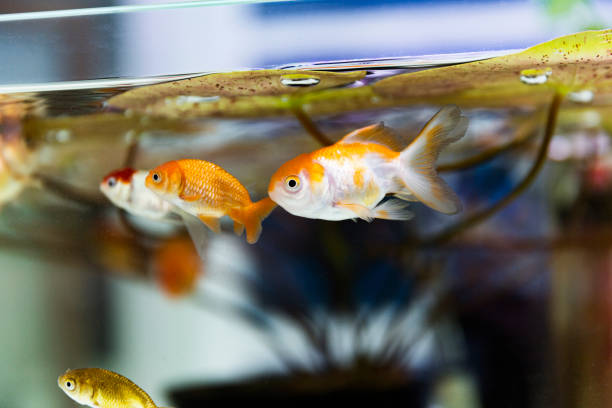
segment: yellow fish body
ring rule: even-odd
[[[111,371],[99,368],[84,368],[78,369],[68,370],[58,378],[58,385],[70,398],[83,405],[96,408],[158,408],[147,393],[127,378]]]

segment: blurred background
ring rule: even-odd
[[[87,1],[86,7],[126,6],[109,14],[40,19],[49,15],[34,13],[39,11],[80,9],[85,6],[81,1],[54,0],[29,2],[2,2],[1,36],[0,58],[11,63],[0,67],[1,84],[28,83],[114,77],[138,77],[276,66],[300,62],[364,58],[368,59],[477,51],[519,49],[571,32],[605,27],[612,12],[612,3],[605,1],[552,0],[548,1],[404,1],[400,0],[310,1],[293,1],[281,3],[249,4],[204,7],[205,2],[191,1],[201,7],[182,7],[146,11],[147,7],[171,3],[167,1]]]
[[[505,407],[606,406],[612,400],[604,382],[612,378],[610,359],[610,243],[607,231],[612,180],[609,135],[583,116],[578,132],[570,119],[552,144],[542,178],[511,205],[452,245],[415,250],[408,245],[418,232],[436,231],[454,221],[419,206],[413,223],[323,222],[296,218],[279,209],[265,222],[261,241],[255,247],[229,233],[210,236],[203,263],[178,225],[155,225],[117,211],[96,190],[104,173],[127,164],[134,124],[62,122],[66,116],[94,112],[113,91],[103,89],[91,94],[0,95],[3,142],[2,182],[0,224],[0,407],[67,407],[76,405],[57,388],[56,377],[68,368],[103,367],[123,374],[144,388],[159,406],[199,406],[202,402],[319,396],[376,400],[394,395],[412,407]],[[612,2],[565,0],[535,1],[303,1],[210,5],[197,1],[166,7],[162,1],[88,1],[86,8],[101,7],[99,15],[63,16],[44,12],[84,8],[82,0],[0,1],[0,86],[107,78],[124,78],[290,66],[299,63],[515,50],[580,30],[606,28],[612,20]],[[318,147],[293,118],[274,119],[212,120],[193,123],[142,122],[136,167],[146,168],[181,155],[195,154],[230,169],[258,199],[264,195],[269,175],[282,159]],[[522,176],[533,155],[516,153],[446,177],[469,208],[502,198]],[[325,130],[337,135],[378,119],[414,134],[437,111],[432,106],[326,118]],[[470,110],[472,142],[482,147],[496,137],[510,137],[527,119],[527,112],[498,113]],[[37,177],[16,176],[16,166],[35,166]],[[468,143],[446,157],[448,163],[472,148]]]

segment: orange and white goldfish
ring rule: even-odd
[[[83,368],[79,369],[68,370],[58,378],[58,385],[69,397],[80,404],[95,408],[158,408],[149,395],[134,383],[125,377],[111,371],[99,368]]]
[[[283,164],[272,177],[268,189],[269,196],[279,205],[292,214],[303,217],[330,220],[339,220],[359,218],[370,221],[376,218],[395,220],[409,220],[413,214],[407,210],[408,201],[420,201],[432,208],[446,214],[458,213],[462,207],[459,199],[446,183],[436,174],[435,163],[440,151],[447,145],[461,138],[466,132],[468,121],[456,106],[448,106],[441,109],[424,127],[419,134],[407,147],[403,148],[400,140],[394,132],[381,123],[362,128],[350,133],[333,145],[297,157]],[[394,197],[382,202],[388,194]]]
[[[162,199],[145,187],[145,181],[148,171],[137,170],[130,168],[124,168],[112,172],[105,176],[100,184],[100,190],[112,203],[132,214],[152,219],[161,219],[166,218],[171,214],[172,206],[171,204]]]
[[[261,232],[261,223],[277,205],[267,197],[257,202],[253,203],[246,188],[234,177],[222,168],[212,163],[203,160],[185,159],[167,162],[153,169],[148,173],[145,183],[148,188],[160,197],[189,214],[196,216],[213,231],[220,232],[220,226],[219,219],[226,214],[234,221],[234,230],[239,236],[246,229],[247,242],[253,243],[257,241]]]

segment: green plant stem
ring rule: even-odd
[[[91,195],[80,191],[73,187],[41,174],[36,173],[32,176],[41,183],[44,188],[61,197],[77,203],[95,208],[104,206],[103,205],[102,201]]]
[[[309,134],[323,146],[329,146],[334,143],[322,132],[318,128],[314,122],[305,113],[300,106],[296,105],[291,108],[293,113],[296,117],[300,123]]]
[[[519,147],[529,140],[528,136],[527,138],[521,138],[513,140],[509,142],[492,148],[481,153],[463,160],[452,163],[444,164],[437,167],[437,172],[449,172],[465,170],[477,166],[496,157],[500,154],[512,149]]]
[[[481,164],[492,159],[505,152],[521,146],[531,139],[535,133],[534,130],[535,125],[539,122],[536,117],[524,125],[525,127],[519,128],[519,136],[508,142],[482,152],[472,157],[452,163],[444,164],[437,166],[437,172],[448,172],[465,170]]]
[[[130,144],[127,153],[126,157],[124,161],[124,167],[133,167],[139,148],[139,136],[137,136]]]
[[[431,238],[422,241],[421,245],[426,246],[430,246],[442,244],[448,241],[457,235],[484,221],[508,205],[524,192],[528,188],[538,175],[546,159],[550,142],[554,133],[559,109],[564,96],[557,92],[554,95],[548,111],[545,133],[535,161],[530,170],[523,180],[505,197],[490,207],[475,213]]]

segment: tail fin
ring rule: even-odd
[[[267,197],[246,207],[239,209],[232,209],[228,215],[237,223],[244,225],[246,231],[247,241],[252,244],[257,242],[262,230],[261,223],[270,213],[275,208],[277,204]]]
[[[441,150],[449,144],[460,139],[465,134],[468,124],[468,119],[462,115],[460,110],[457,106],[451,105],[443,108],[428,122],[414,141],[399,154],[400,166],[400,177],[409,191],[417,198],[430,207],[443,213],[452,214],[459,212],[462,208],[461,201],[445,182],[436,174],[435,163]]]

